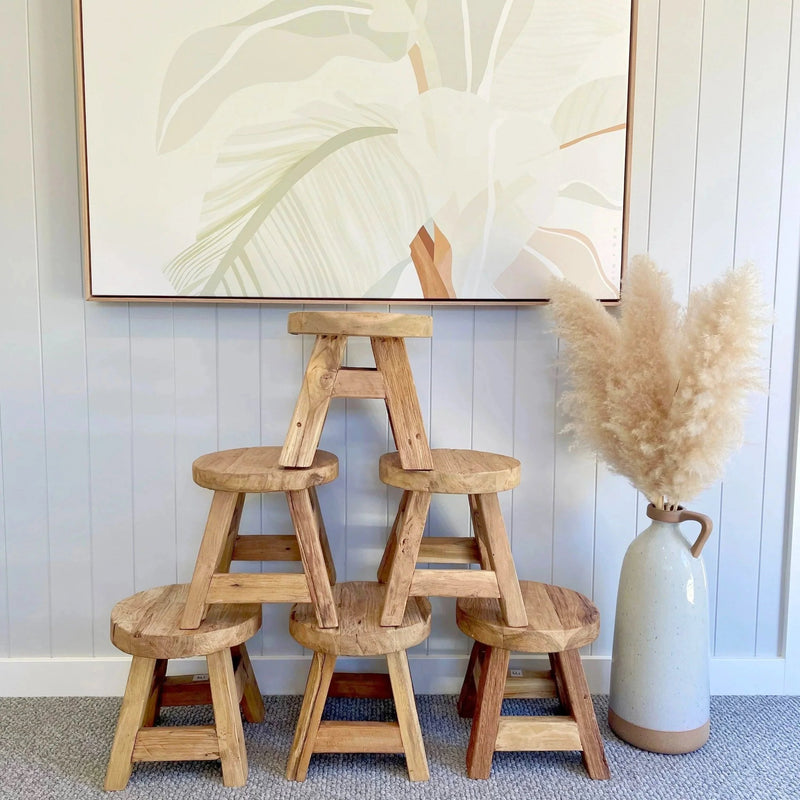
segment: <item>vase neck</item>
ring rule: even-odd
[[[682,522],[681,513],[685,509],[681,506],[677,506],[675,510],[665,510],[656,508],[653,504],[649,504],[646,511],[647,517],[659,522],[677,523]]]

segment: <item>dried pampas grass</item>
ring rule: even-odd
[[[619,320],[577,287],[565,281],[556,282],[551,294],[557,333],[566,344],[564,360],[571,384],[559,402],[570,420],[565,430],[643,492],[656,507],[670,509],[688,501],[720,477],[727,457],[741,442],[746,393],[762,388],[757,363],[759,343],[767,317],[760,299],[759,278],[751,265],[730,271],[719,280],[692,293],[685,313],[673,299],[671,282],[647,257],[638,257],[632,260],[624,281]]]

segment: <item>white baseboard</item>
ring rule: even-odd
[[[61,696],[121,696],[124,690],[130,659],[126,657],[105,657],[101,658],[38,658],[0,659],[0,696],[10,697]],[[783,694],[785,690],[785,660],[780,658],[716,658],[711,660],[711,690],[713,694]],[[466,656],[450,655],[411,655],[409,660],[416,693],[422,694],[458,694],[467,661]],[[303,692],[310,657],[298,656],[253,656],[252,661],[263,694],[299,694]],[[608,693],[611,661],[609,656],[586,656],[583,660],[591,692]],[[386,672],[385,659],[342,659],[341,665],[343,670],[358,672]],[[171,663],[169,673],[205,672],[205,659],[189,659]],[[529,669],[546,669],[548,663],[539,657],[513,656],[511,662]]]

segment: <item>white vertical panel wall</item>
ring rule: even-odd
[[[12,0],[0,8],[2,80],[0,84],[0,226],[3,244],[0,324],[0,693],[118,691],[124,666],[107,640],[107,620],[112,603],[134,590],[190,577],[209,497],[191,482],[191,461],[210,449],[281,442],[311,343],[284,333],[288,306],[97,304],[82,300],[70,3]],[[729,266],[750,260],[757,264],[776,319],[762,350],[770,391],[752,400],[743,449],[732,459],[723,481],[706,491],[694,505],[716,520],[716,534],[706,556],[711,595],[715,690],[776,693],[797,683],[784,682],[783,630],[798,623],[788,617],[789,500],[800,204],[799,3],[785,0],[640,0],[629,231],[630,253],[648,251],[672,276],[681,299]],[[596,687],[607,674],[618,572],[626,545],[644,525],[643,502],[623,479],[569,448],[555,402],[562,385],[555,366],[559,343],[549,332],[546,308],[433,307],[434,339],[408,342],[425,420],[433,446],[470,447],[514,454],[523,461],[523,484],[501,501],[520,577],[564,583],[595,598],[606,624],[586,657]],[[348,400],[331,409],[321,445],[340,456],[341,478],[320,491],[340,575],[350,580],[372,577],[399,497],[377,480],[377,459],[391,441],[385,413],[376,401]],[[438,600],[433,635],[413,653],[419,688],[455,689],[468,644],[454,626],[452,601]],[[297,690],[302,650],[286,634],[285,607],[266,607],[264,629],[254,646],[268,691]],[[283,497],[250,497],[242,525],[247,531],[290,532]],[[466,533],[470,519],[464,498],[435,497],[428,530],[431,535]],[[347,357],[350,364],[369,363],[369,345],[354,340]]]

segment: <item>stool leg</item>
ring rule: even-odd
[[[263,722],[265,715],[265,709],[263,700],[245,644],[242,644],[232,648],[232,656],[239,659],[239,668],[243,670],[245,678],[242,697],[240,702],[240,706],[245,719],[248,723],[258,723]]]
[[[302,385],[279,460],[280,465],[286,467],[310,467],[316,452],[332,394],[336,377],[344,355],[347,340],[347,336],[334,336],[318,335],[311,356],[307,365]]]
[[[510,658],[510,651],[488,646],[483,661],[473,721],[466,759],[468,777],[475,779],[489,779],[497,736],[507,671]]]
[[[490,494],[470,495],[470,504],[473,515],[473,521],[476,537],[479,541],[483,540],[486,553],[495,572],[500,593],[500,607],[507,624],[512,627],[524,627],[528,625],[527,615],[497,495],[495,492]]]
[[[286,775],[287,780],[305,781],[316,737],[328,692],[336,661],[336,656],[315,652],[312,659],[302,704],[288,761]]]
[[[420,727],[406,651],[400,651],[386,655],[392,689],[410,781],[424,781],[429,779],[429,774],[425,750]]]
[[[230,648],[224,649],[207,655],[207,661],[216,729],[223,775],[224,786],[241,786],[246,783],[248,768],[243,729]]]
[[[396,626],[401,624],[411,586],[431,499],[429,492],[411,492],[404,512],[402,526],[397,535],[397,542],[389,574],[381,619],[381,626]]]
[[[320,544],[330,584],[335,586],[336,580],[336,571],[322,514],[318,499],[316,487],[309,487],[309,493],[316,518],[319,535]]]
[[[199,627],[206,613],[206,599],[212,577],[223,557],[230,531],[234,525],[238,525],[237,508],[241,514],[241,502],[243,495],[228,492],[216,491],[213,496],[204,534],[201,543],[185,607],[180,624],[182,629],[195,629]]]
[[[156,659],[137,656],[133,656],[109,760],[104,786],[106,791],[122,790],[126,787],[132,771],[132,757],[136,737],[145,717],[152,688],[156,664]]]
[[[312,602],[316,612],[318,624],[323,628],[338,627],[338,619],[319,529],[317,516],[315,512],[311,495],[308,489],[288,491],[286,495],[295,531]]]
[[[406,507],[407,507],[411,492],[407,490],[403,492],[392,528],[387,541],[377,573],[377,581],[384,584],[388,581],[392,565],[396,554],[398,538],[398,532],[402,529]]]
[[[582,759],[591,779],[608,779],[610,775],[591,697],[578,650],[571,650],[552,654],[559,667],[569,710],[577,723],[582,747]]]
[[[162,701],[163,686],[165,678],[168,661],[165,659],[158,659],[155,664],[153,682],[144,717],[142,723],[142,727],[150,727],[154,726],[159,717]]]
[[[433,468],[433,463],[416,390],[404,340],[400,338],[371,337],[371,343],[376,365],[384,378],[386,406],[401,464],[404,469],[429,470]]]
[[[476,641],[473,645],[470,655],[468,664],[457,703],[457,710],[461,718],[473,718],[475,709],[477,688],[475,681],[474,673],[476,665],[482,660],[483,651],[485,647]]]

